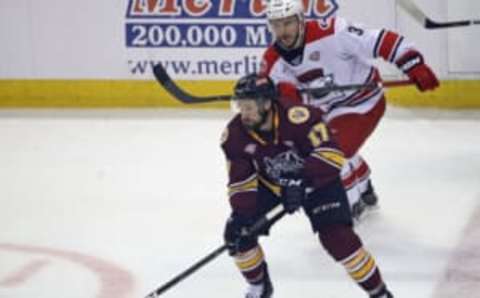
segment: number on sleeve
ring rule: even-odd
[[[327,141],[329,140],[329,136],[327,128],[325,124],[320,122],[314,126],[313,126],[308,135],[308,137],[310,140],[313,147],[317,147],[321,145],[322,143]]]
[[[364,30],[360,28],[353,26],[349,26],[348,28],[348,32],[352,33],[353,34],[357,34],[355,35],[362,36],[364,34]]]

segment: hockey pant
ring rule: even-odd
[[[345,113],[340,110],[344,107],[337,108],[333,114],[332,110],[333,117],[327,113],[326,117],[328,124],[337,143],[348,159],[341,172],[342,180],[348,196],[350,207],[358,201],[362,193],[366,191],[370,177],[370,169],[368,165],[362,157],[358,153],[362,146],[375,129],[384,114],[386,106],[385,98],[383,97],[375,103],[371,109],[364,113],[357,112],[355,109],[345,109]]]

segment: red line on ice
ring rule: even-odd
[[[463,235],[451,256],[444,274],[434,290],[432,297],[438,298],[465,297],[476,297],[480,292],[480,204],[473,213],[464,231]]]
[[[100,290],[96,297],[97,298],[127,298],[132,294],[135,282],[131,273],[115,265],[95,257],[81,254],[74,252],[58,250],[48,248],[10,244],[4,244],[0,243],[0,250],[42,255],[65,260],[75,263],[91,271],[96,274],[100,282]],[[30,268],[26,268],[28,272]]]
[[[37,260],[31,262],[23,267],[19,270],[10,274],[0,282],[0,287],[16,287],[24,283],[49,263],[45,260]]]

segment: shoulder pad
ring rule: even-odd
[[[293,106],[288,109],[287,113],[288,119],[291,123],[299,125],[305,123],[309,120],[311,115],[310,111],[307,107],[303,106]]]
[[[270,45],[264,53],[263,56],[262,60],[260,64],[260,70],[259,72],[260,74],[269,76],[273,66],[280,57],[280,54],[278,53],[273,45]]]

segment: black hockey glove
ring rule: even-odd
[[[284,184],[282,188],[282,202],[286,211],[291,214],[298,210],[302,205],[306,196],[305,189],[302,179],[287,179]]]
[[[235,255],[256,241],[256,236],[252,236],[248,235],[248,230],[251,225],[251,220],[239,215],[233,213],[228,219],[225,227],[224,236],[225,243],[227,246],[228,251],[231,256]]]

